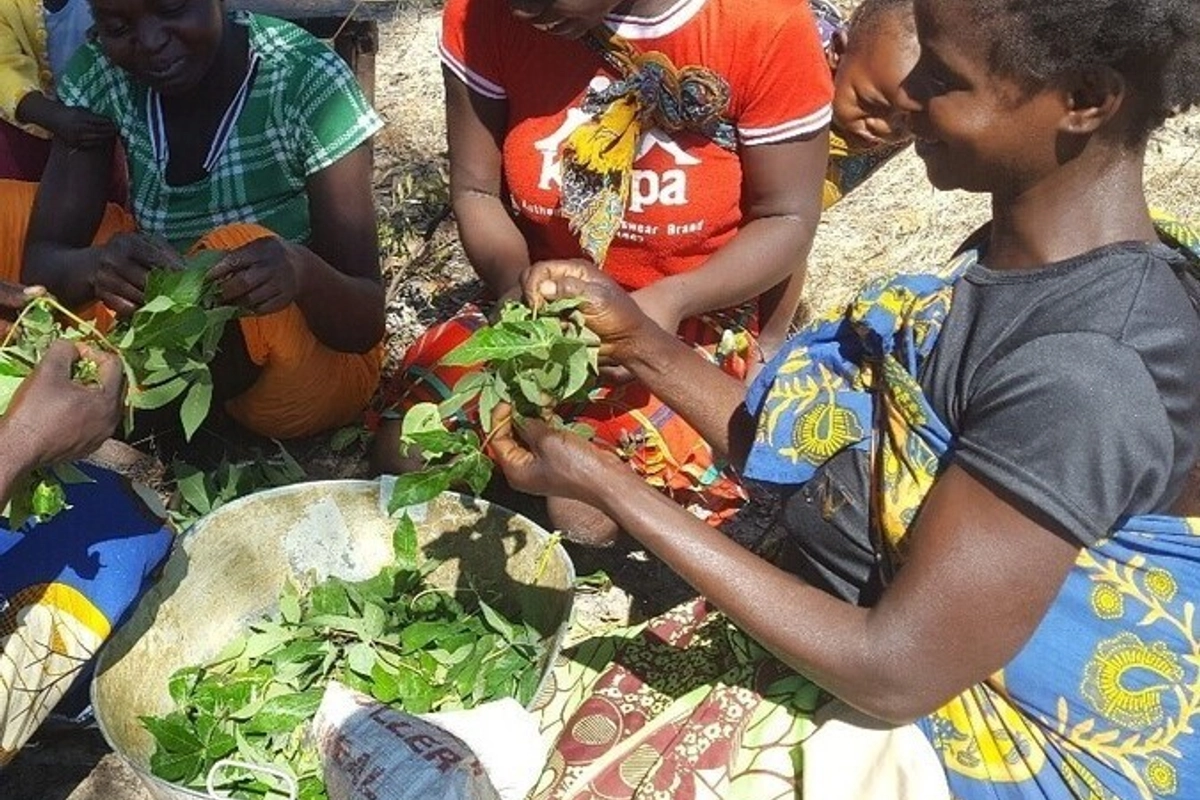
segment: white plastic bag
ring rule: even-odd
[[[337,682],[331,682],[327,687],[313,724],[313,728],[322,762],[327,792],[331,800],[500,800],[479,760],[461,740],[433,724],[380,703]]]
[[[502,800],[523,800],[538,782],[547,758],[548,745],[541,737],[536,718],[514,699],[507,698],[482,704],[471,709],[429,713],[420,716],[458,737],[470,747],[482,763],[491,782]]]
[[[803,756],[803,797],[824,800],[952,800],[945,771],[940,758],[928,740],[915,724],[895,726],[875,720],[839,700],[832,700],[819,709],[814,720],[818,729],[801,745]]]

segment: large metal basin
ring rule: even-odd
[[[286,579],[304,583],[334,575],[351,580],[369,577],[391,561],[394,520],[388,516],[379,481],[329,481],[300,484],[262,492],[223,506],[194,525],[177,543],[160,580],[101,651],[92,692],[93,706],[103,735],[113,749],[126,759],[158,800],[211,797],[152,777],[148,765],[154,742],[138,721],[139,716],[164,714],[173,706],[167,692],[168,676],[181,667],[206,663],[249,622],[274,609]],[[568,555],[539,525],[498,506],[457,493],[445,493],[429,504],[410,508],[424,554],[443,563],[430,577],[431,584],[443,588],[472,586],[498,592],[501,610],[535,626],[543,635],[547,651],[541,666],[544,678],[569,625],[574,574]]]

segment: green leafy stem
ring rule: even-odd
[[[211,410],[213,386],[209,364],[215,356],[226,324],[237,315],[237,308],[218,304],[217,289],[206,277],[209,270],[223,254],[209,249],[189,258],[185,269],[153,269],[147,279],[144,305],[107,334],[48,295],[32,298],[21,310],[0,344],[0,416],[6,413],[21,383],[30,375],[54,340],[84,341],[119,356],[126,379],[125,430],[132,430],[134,411],[160,408],[182,397],[179,413],[184,435],[190,439]],[[29,519],[43,521],[68,508],[63,484],[88,480],[85,474],[69,465],[55,465],[33,471],[12,488],[7,515],[12,528],[21,528]],[[76,365],[74,379],[84,384],[98,380],[96,362],[82,358]]]
[[[479,366],[456,383],[450,396],[440,403],[418,403],[406,412],[401,425],[400,446],[406,454],[418,453],[425,467],[398,477],[389,502],[390,511],[425,502],[453,486],[466,485],[474,494],[481,494],[491,479],[493,464],[485,453],[488,440],[495,432],[492,414],[500,403],[508,403],[517,417],[539,418],[566,425],[556,412],[565,405],[585,400],[597,381],[600,339],[585,326],[579,298],[563,298],[535,308],[512,301],[501,306],[494,322],[475,331],[469,338],[441,359],[445,366]],[[485,439],[466,423],[473,407]]]

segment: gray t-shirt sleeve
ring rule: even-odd
[[[1157,510],[1141,507],[1162,497],[1171,478],[1165,468],[1174,462],[1174,437],[1161,397],[1139,354],[1111,337],[1096,333],[1077,332],[1038,337],[1005,356],[980,375],[957,440],[954,461],[980,479],[1018,498],[1061,527],[1061,532],[1086,545],[1107,534],[1121,516]]]

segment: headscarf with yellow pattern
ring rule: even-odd
[[[620,77],[603,90],[588,90],[581,109],[592,117],[572,133],[564,143],[562,155],[562,209],[584,252],[598,265],[603,265],[610,244],[620,227],[628,201],[634,164],[642,131],[655,128],[671,134],[686,131],[702,134],[727,151],[736,149],[736,130],[725,117],[730,94],[727,82],[714,72],[699,66],[676,67],[664,53],[653,51],[642,53],[629,42],[602,25],[585,36],[585,40]]]

